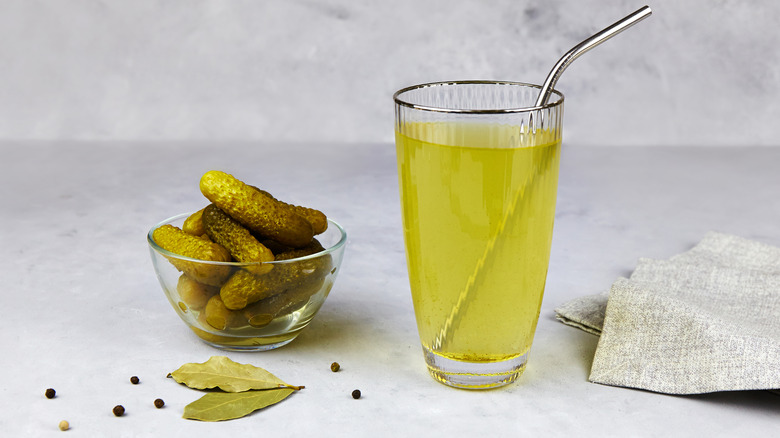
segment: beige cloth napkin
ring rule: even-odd
[[[696,247],[669,260],[641,259],[629,279],[618,279],[608,292],[571,301],[556,309],[558,320],[600,336],[589,379],[593,382],[610,385],[637,388],[669,394],[690,394],[736,390],[780,390],[780,248],[725,234],[709,233]]]

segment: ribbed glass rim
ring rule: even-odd
[[[520,113],[537,111],[556,107],[562,105],[564,100],[564,95],[555,89],[550,92],[560,98],[555,101],[542,106],[524,107],[497,109],[465,109],[443,108],[416,104],[403,100],[401,96],[405,93],[418,89],[457,85],[503,85],[520,86],[534,88],[541,90],[541,86],[534,84],[510,81],[480,80],[457,80],[455,81],[442,81],[419,84],[403,88],[393,94],[393,99],[396,104],[401,106],[418,110],[445,113],[480,114],[495,114]]]
[[[147,240],[150,247],[156,252],[166,257],[170,257],[185,261],[195,262],[212,265],[228,266],[242,268],[264,264],[288,264],[319,257],[332,253],[345,245],[347,238],[347,234],[345,230],[341,225],[330,219],[327,219],[329,226],[335,226],[339,233],[339,239],[336,243],[325,249],[316,253],[301,257],[290,259],[265,262],[226,262],[202,260],[188,257],[165,250],[156,243],[153,238],[153,234],[156,229],[164,225],[189,217],[192,213],[184,213],[164,220],[153,226],[147,234]]]

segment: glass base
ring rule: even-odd
[[[514,382],[524,371],[527,361],[527,353],[511,359],[495,362],[478,362],[458,361],[444,357],[423,346],[423,350],[428,370],[434,379],[448,386],[466,389],[487,389],[500,387]]]
[[[276,336],[260,337],[254,337],[250,336],[246,337],[217,335],[200,329],[196,327],[190,327],[202,341],[211,346],[222,350],[231,351],[266,351],[278,348],[288,344],[294,340],[301,330]]]
[[[209,341],[203,340],[206,344],[219,349],[227,351],[247,352],[256,351],[266,351],[278,348],[288,344],[294,340],[290,339],[284,341],[267,344],[246,345],[236,344],[237,345],[215,343]]]

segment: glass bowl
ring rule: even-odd
[[[260,351],[278,348],[291,342],[310,322],[323,304],[334,284],[342,261],[346,240],[346,232],[339,224],[329,219],[327,231],[315,237],[325,250],[307,256],[263,263],[264,268],[258,270],[259,263],[215,262],[184,257],[161,248],[152,237],[155,230],[168,223],[180,228],[189,214],[182,214],[163,221],[152,227],[147,236],[153,266],[165,294],[177,314],[198,337],[208,344],[221,349],[239,351]],[[229,310],[221,299],[219,284],[234,278],[248,277],[241,287],[262,288],[267,297],[238,310]],[[199,272],[219,273],[220,280],[212,281],[212,286],[193,279]],[[268,271],[260,276],[255,273]]]

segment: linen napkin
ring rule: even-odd
[[[636,388],[671,394],[692,394],[733,390],[780,389],[780,248],[729,235],[712,232],[691,250],[667,260],[641,259],[629,279],[619,278],[608,292],[573,300],[556,309],[558,320],[600,336],[589,379],[595,383]]]

